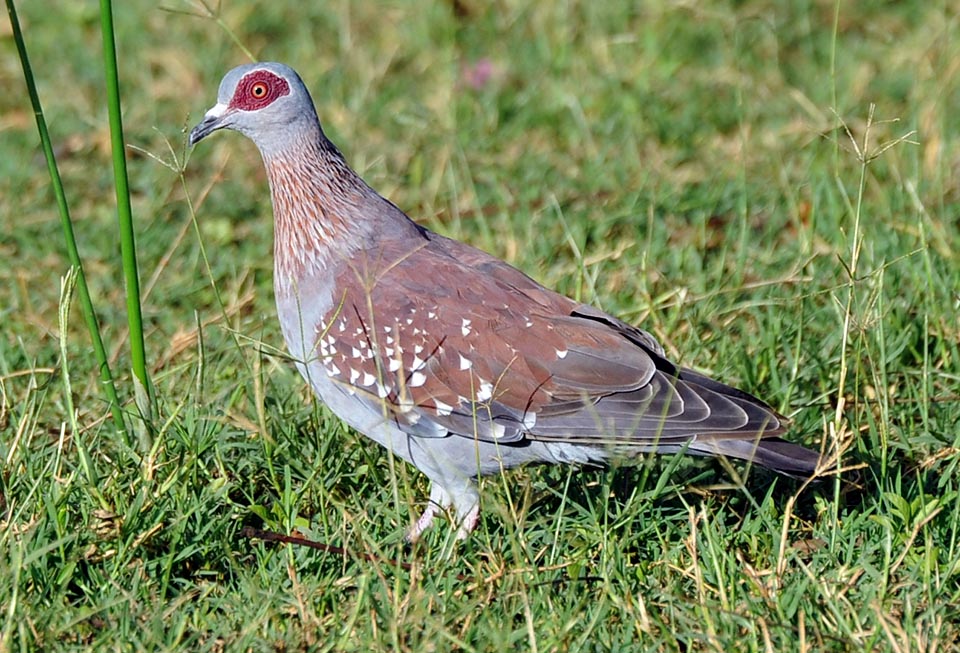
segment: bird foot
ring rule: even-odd
[[[405,539],[411,543],[417,542],[424,532],[431,527],[437,515],[446,510],[445,506],[431,499],[427,507],[407,533]],[[458,514],[456,540],[459,541],[466,540],[478,523],[480,508],[479,503],[474,503],[462,516]]]
[[[423,533],[432,526],[435,516],[442,508],[437,504],[431,501],[412,527],[408,531],[405,538],[408,542],[413,543],[417,542]]]
[[[480,508],[479,504],[475,504],[460,520],[457,531],[456,538],[457,541],[462,541],[467,539],[477,524],[479,516]]]

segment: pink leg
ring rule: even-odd
[[[461,541],[466,540],[475,527],[478,521],[480,509],[479,503],[476,503],[459,521],[459,525],[457,531],[456,540]]]
[[[407,541],[411,542],[416,542],[420,537],[433,523],[435,516],[444,511],[449,507],[451,500],[447,493],[435,483],[432,483],[429,502],[426,508],[414,525],[408,532],[406,536]]]
[[[406,535],[406,540],[412,543],[417,541],[421,536],[432,524],[436,515],[441,510],[438,506],[431,502],[424,511]]]
[[[466,487],[464,491],[452,496],[435,482],[431,486],[430,498],[429,503],[420,517],[406,535],[406,539],[410,542],[416,542],[427,529],[431,527],[436,516],[453,507],[456,514],[456,522],[457,528],[456,539],[460,541],[465,540],[476,526],[479,516],[479,498],[473,485]]]

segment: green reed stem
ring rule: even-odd
[[[115,427],[121,433],[126,434],[127,430],[99,327],[97,316],[90,296],[78,250],[66,199],[53,148],[43,113],[22,33],[13,0],[6,0],[7,9],[29,96],[36,120],[42,148],[47,164],[53,192],[57,203],[69,259],[72,267],[77,270],[76,285],[84,318],[91,337],[99,369],[102,390],[105,393]]]
[[[118,72],[111,0],[100,0],[100,14],[108,110],[111,135],[115,190],[116,195],[121,249],[126,288],[126,297],[130,344],[131,364],[135,379],[137,403],[148,429],[155,402],[154,392],[147,371],[140,298],[140,291],[132,213],[130,202],[122,122]],[[149,446],[149,441],[142,444]]]

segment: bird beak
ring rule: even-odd
[[[227,105],[218,103],[206,113],[204,119],[191,130],[189,137],[189,142],[191,146],[198,142],[214,131],[228,126],[225,118],[229,115]]]

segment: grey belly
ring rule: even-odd
[[[442,481],[451,477],[464,478],[490,475],[528,463],[552,463],[579,464],[603,462],[608,454],[601,448],[563,443],[548,443],[528,440],[512,444],[502,444],[451,433],[441,437],[425,437],[404,432],[373,402],[364,401],[344,384],[330,379],[319,365],[304,366],[298,365],[302,374],[326,406],[352,428],[380,444],[402,459],[418,468],[433,480]]]

